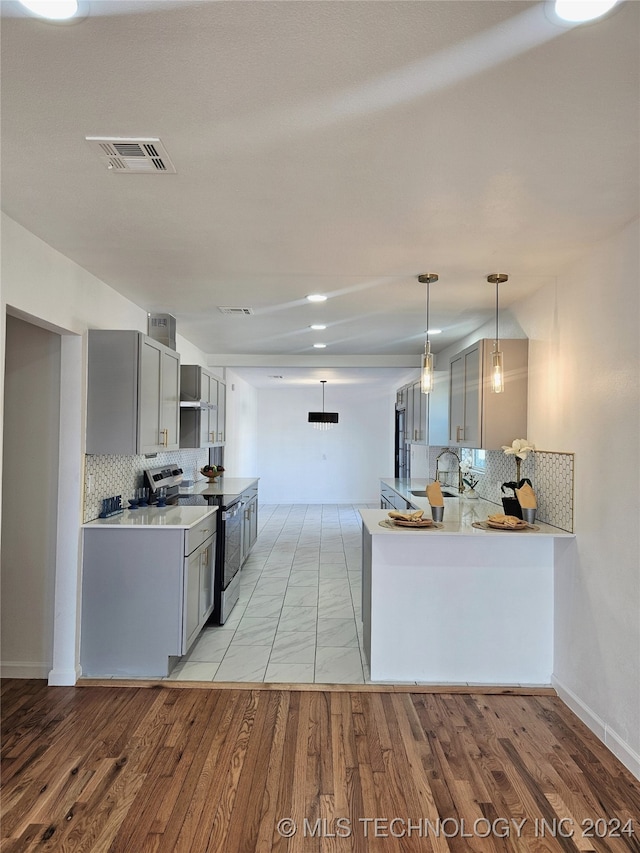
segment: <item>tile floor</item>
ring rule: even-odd
[[[259,509],[260,528],[255,547],[242,568],[240,599],[224,626],[206,628],[188,655],[171,674],[170,679],[189,680],[358,684],[368,682],[368,670],[362,649],[361,594],[361,522],[358,509],[367,505],[261,505]]]

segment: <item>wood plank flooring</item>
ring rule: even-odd
[[[465,693],[327,690],[173,688],[165,683],[152,686],[49,688],[41,681],[6,680],[2,684],[2,823],[0,845],[2,853],[29,851],[134,853],[173,853],[299,851],[414,851],[442,853],[482,853],[578,851],[640,851],[640,785],[556,696]]]

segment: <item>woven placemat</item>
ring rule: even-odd
[[[435,522],[430,525],[418,526],[413,527],[401,525],[397,525],[390,519],[385,519],[378,522],[379,526],[397,531],[409,531],[441,529],[445,525]]]
[[[506,528],[508,527],[501,528],[493,527],[487,524],[487,522],[473,522],[472,525],[475,528],[493,532],[513,532],[536,531],[541,529],[535,525],[528,525],[523,527],[513,528]]]

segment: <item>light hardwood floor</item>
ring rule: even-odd
[[[450,851],[454,853],[505,851],[640,851],[640,785],[555,696],[427,692],[375,689],[302,689],[193,687],[160,682],[152,686],[47,688],[44,682],[8,680],[2,683],[2,824],[0,848],[4,853],[23,851],[138,853],[196,853],[207,851]]]

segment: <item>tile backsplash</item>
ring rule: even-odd
[[[574,453],[567,453],[535,450],[523,461],[521,467],[521,477],[527,477],[531,480],[538,502],[537,519],[565,531],[574,532]],[[503,451],[486,451],[486,467],[484,471],[474,469],[473,474],[479,481],[475,489],[479,496],[500,505],[502,496],[514,496],[510,489],[504,494],[501,490],[502,483],[516,480],[516,463],[514,457],[505,455]],[[435,477],[435,460],[443,447],[429,447],[429,471],[431,479]],[[442,476],[441,481],[457,487],[457,473],[451,472],[448,477]],[[462,462],[472,462],[472,450],[462,449],[459,453]]]
[[[122,494],[122,503],[126,507],[129,498],[133,497],[135,489],[145,486],[143,473],[147,468],[157,467],[167,464],[175,464],[183,469],[185,479],[195,479],[199,474],[199,469],[208,463],[210,452],[206,448],[159,453],[152,458],[141,455],[131,456],[109,455],[85,455],[85,462],[83,523],[96,519],[101,511],[102,499]],[[90,494],[88,490],[89,477],[92,477],[93,487]]]

